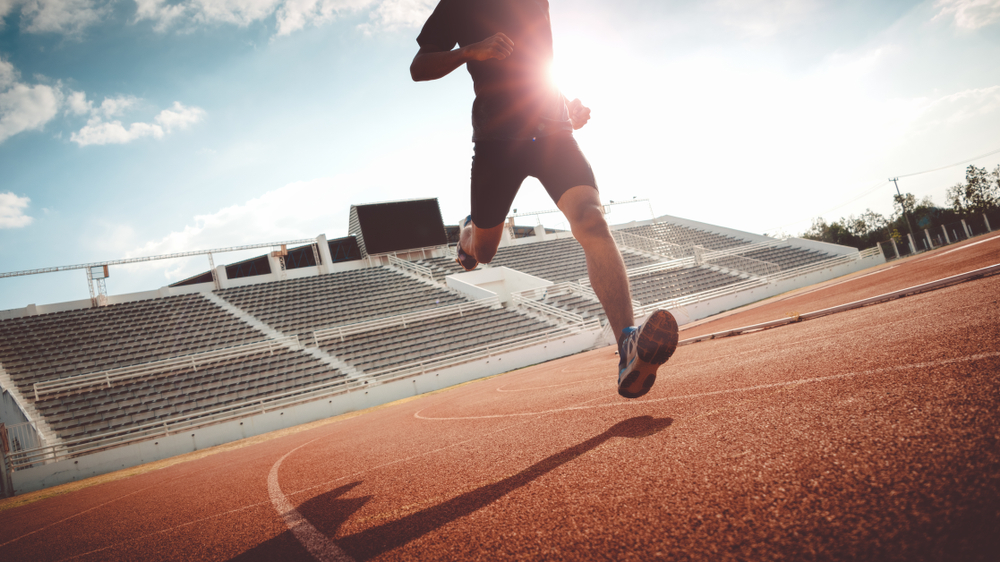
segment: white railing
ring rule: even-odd
[[[555,318],[569,324],[580,324],[586,321],[582,316],[558,308],[554,306],[550,305],[527,298],[519,294],[513,294],[510,299],[514,305],[522,307],[545,316]]]
[[[865,259],[871,257],[877,256],[882,254],[881,250],[878,246],[874,246],[876,247],[866,249],[859,252],[859,259]]]
[[[555,297],[566,294],[572,294],[586,298],[600,304],[599,299],[592,290],[577,283],[565,282],[549,286],[527,290],[512,294],[512,300],[517,304],[528,307],[535,306],[544,307],[540,312],[544,313],[549,309],[559,310],[559,313],[582,319],[583,317],[544,303],[536,302],[547,297]],[[634,318],[639,318],[645,315],[649,309],[636,300],[631,300]]]
[[[768,278],[781,271],[780,266],[771,262],[743,256],[742,252],[726,250],[712,250],[699,246],[694,246],[696,262],[700,264],[712,265],[742,272],[761,278]]]
[[[659,256],[666,259],[680,259],[691,255],[690,251],[679,245],[661,240],[646,237],[623,231],[612,231],[612,235],[616,242],[620,247],[624,247],[638,251]]]
[[[8,451],[7,456],[13,455],[23,451],[36,449],[45,446],[45,442],[37,428],[33,422],[26,422],[12,425],[0,424],[5,434],[0,437],[4,442],[1,446],[6,445]]]
[[[663,308],[676,308],[732,294],[787,279],[852,262],[858,259],[858,255],[842,255],[823,261],[779,272],[768,280],[760,279],[751,279],[741,282],[702,292],[669,299],[646,305],[646,309]]]
[[[173,417],[124,429],[106,432],[94,436],[67,440],[59,444],[28,449],[8,455],[8,461],[15,470],[37,464],[96,452],[110,448],[190,430],[280,408],[333,396],[364,386],[363,382],[341,379],[243,402]]]
[[[386,317],[314,331],[313,336],[314,343],[318,346],[320,341],[337,338],[344,342],[346,336],[392,327],[401,326],[405,327],[409,324],[455,314],[462,316],[466,311],[483,308],[497,308],[501,306],[498,297],[490,297],[485,299],[464,302],[454,305],[433,308],[411,313]]]
[[[503,353],[548,342],[560,338],[591,330],[600,330],[600,323],[598,319],[594,318],[579,325],[558,328],[501,341],[493,344],[489,344],[466,350],[462,350],[441,356],[435,356],[432,360],[426,361],[417,360],[406,367],[394,367],[366,373],[380,381],[384,382],[446,368],[497,355]]]
[[[782,271],[773,278],[779,280],[787,279],[825,269],[839,265],[853,262],[860,259],[860,253],[855,254],[842,255],[828,259],[808,264],[795,268]]]
[[[273,355],[275,348],[296,348],[300,346],[297,336],[289,336],[281,338],[265,340],[260,342],[156,361],[92,373],[82,374],[64,378],[34,383],[33,388],[35,400],[39,401],[52,396],[83,392],[101,387],[111,388],[116,384],[135,379],[162,376],[180,369],[198,370],[198,366],[213,363],[218,363],[245,356],[266,352]]]
[[[626,274],[629,279],[634,277],[687,267],[695,265],[695,257],[688,257],[667,262],[656,263],[629,269],[626,270]],[[582,278],[577,283],[584,288],[591,289],[591,284],[589,278]]]
[[[405,260],[399,258],[394,255],[389,255],[388,260],[390,265],[406,271],[412,272],[416,274],[430,279],[434,279],[433,271],[428,267]]]

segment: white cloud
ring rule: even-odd
[[[920,98],[912,101],[915,125],[916,130],[932,130],[944,126],[950,126],[974,119],[980,119],[987,115],[1000,112],[1000,85],[984,88],[968,89],[934,99]]]
[[[33,222],[33,218],[24,214],[24,212],[31,200],[27,197],[20,197],[11,192],[0,193],[0,229],[7,228],[18,228],[26,226]]]
[[[265,193],[257,198],[221,209],[214,213],[194,216],[192,223],[157,240],[153,240],[126,253],[126,257],[160,255],[200,249],[206,249],[265,242],[308,238],[330,229],[332,223],[346,223],[347,207],[344,191],[349,188],[358,189],[355,180],[341,177],[319,179],[292,183]],[[165,277],[172,282],[205,270],[208,266],[202,259],[153,262],[149,267],[164,270]],[[228,254],[223,257],[216,256],[216,264],[232,262],[235,258]],[[253,255],[265,253],[265,248]]]
[[[92,103],[77,98],[75,102],[79,108],[88,108],[92,116],[84,127],[71,135],[71,141],[81,146],[115,144],[123,144],[147,137],[160,139],[175,130],[183,129],[202,120],[206,111],[197,107],[187,107],[176,101],[171,108],[163,110],[153,118],[154,123],[134,122],[126,128],[120,120],[104,121],[118,115],[137,104],[139,100],[133,97],[105,98],[100,107],[93,107]]]
[[[17,5],[21,5],[21,26],[23,31],[31,33],[50,33],[73,34],[79,33],[83,29],[96,22],[108,11],[109,7],[107,3],[99,5],[97,0],[0,0],[0,17],[4,17],[8,13]]]
[[[61,91],[46,85],[37,85],[31,86],[21,83],[13,82],[7,90],[0,92],[0,144],[8,138],[24,131],[40,129],[57,114],[61,103]]]
[[[956,27],[972,30],[987,26],[1000,20],[1000,0],[939,0],[936,5],[942,9],[933,19],[953,17]]]
[[[278,35],[286,35],[303,28],[308,24],[317,25],[330,21],[342,15],[359,11],[375,3],[378,0],[285,0],[276,13]]]
[[[19,74],[11,62],[0,59],[0,143],[21,132],[40,129],[56,115],[62,102],[62,94],[60,90],[46,85],[38,85],[30,86],[19,81]]]
[[[84,92],[70,91],[69,95],[66,98],[67,111],[77,115],[84,115],[93,111],[93,106],[92,102],[88,101]]]
[[[162,127],[167,133],[171,132],[175,129],[185,129],[189,126],[202,120],[205,115],[205,111],[197,107],[185,107],[179,102],[175,101],[171,109],[162,110],[153,120]]]
[[[151,136],[155,138],[162,138],[165,134],[160,126],[141,122],[133,123],[126,129],[120,121],[103,122],[100,118],[92,118],[81,130],[71,135],[71,141],[75,142],[80,146],[114,144],[124,144],[142,138]]]
[[[418,28],[424,23],[437,4],[437,0],[384,0],[371,12],[370,23],[361,27],[369,32],[380,30],[392,31],[403,28]]]
[[[183,0],[177,3],[166,0],[136,0],[136,21],[149,20],[154,22],[155,28],[161,31],[170,27],[204,23],[226,23],[245,26],[275,16],[277,35],[287,35],[310,25],[319,25],[339,18],[369,10],[369,23],[361,25],[366,31],[393,30],[405,27],[420,27],[438,0]]]
[[[349,15],[358,14],[369,8],[369,22],[360,26],[368,32],[420,27],[438,0],[150,0],[135,0],[136,9],[135,21],[151,21],[158,32],[174,27],[188,28],[200,24],[230,24],[244,26],[274,17],[276,21],[276,35],[287,35],[310,25],[318,25]],[[110,12],[112,3],[108,0],[0,0],[0,30],[7,15],[19,9],[22,30],[31,33],[57,33],[73,35],[99,21]]]
[[[139,99],[132,96],[120,96],[112,98],[105,98],[99,107],[92,109],[93,113],[98,114],[106,118],[111,118],[122,114],[127,110],[136,105]]]
[[[15,83],[17,76],[13,64],[0,58],[0,89],[4,89]]]

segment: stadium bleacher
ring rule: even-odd
[[[0,362],[22,392],[26,392],[33,383],[89,372],[94,372],[263,340],[265,336],[235,318],[200,295],[194,294],[153,299],[0,321]]]
[[[457,303],[465,299],[453,292],[418,281],[390,267],[383,266],[335,273],[327,275],[245,286],[217,291],[219,296],[277,330],[287,334],[304,335],[316,330],[374,318],[393,315]]]
[[[737,238],[733,236],[725,235],[667,222],[659,222],[652,224],[623,228],[622,231],[688,248],[696,245],[713,250],[722,250],[732,248],[750,243],[749,241]]]
[[[492,266],[503,266],[554,282],[577,281],[587,277],[586,259],[582,248],[575,238],[560,238],[553,240],[544,240],[528,244],[501,247],[490,264]],[[627,269],[657,263],[654,259],[631,252],[622,252]]]
[[[279,392],[288,392],[301,387],[344,378],[342,374],[303,352],[284,349],[273,354],[265,352],[249,357],[241,357],[239,361],[220,362],[193,370],[176,370],[159,377],[133,381],[112,387],[98,387],[87,391],[36,401],[34,405],[61,439],[79,439],[87,437],[97,440],[106,432],[123,430],[182,414],[191,414],[199,411],[223,409],[227,406],[243,403]]]
[[[45,438],[77,445],[143,438],[150,426],[182,420],[247,415],[249,404],[287,396],[311,400],[314,394],[392,378],[414,365],[461,358],[510,341],[567,333],[594,317],[607,324],[603,308],[587,284],[588,270],[583,249],[574,238],[562,235],[502,246],[488,267],[503,266],[552,282],[501,307],[498,299],[477,301],[446,286],[445,277],[464,272],[451,255],[412,253],[413,268],[394,255],[388,265],[358,264],[332,272],[279,280],[271,279],[197,293],[0,320],[0,366],[31,411],[42,417]],[[663,221],[620,229],[632,235],[617,238],[629,275],[633,300],[642,306],[715,290],[755,277],[755,264],[788,270],[828,259],[830,255],[777,240],[741,239],[734,231],[716,232]],[[525,299],[560,309],[562,315]]]
[[[321,348],[364,371],[379,371],[403,364],[410,364],[448,354],[518,337],[552,328],[552,326],[538,320],[504,309],[481,308],[473,311],[467,311],[459,318],[447,316],[346,336],[343,341],[336,339],[321,343]]]

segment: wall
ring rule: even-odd
[[[501,266],[497,267],[484,268],[468,272],[451,275],[445,278],[448,286],[461,292],[475,299],[487,298],[495,294],[503,304],[509,302],[512,293],[543,287],[552,286],[552,282]]]

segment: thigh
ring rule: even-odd
[[[471,202],[473,222],[477,227],[485,229],[495,227],[503,222],[520,187],[528,172],[522,149],[519,145],[523,141],[477,141],[475,145],[471,175]]]
[[[589,163],[571,133],[559,133],[548,137],[543,137],[535,141],[540,143],[534,153],[531,174],[537,177],[557,205],[564,194],[573,187],[586,185],[597,189],[596,179]]]

